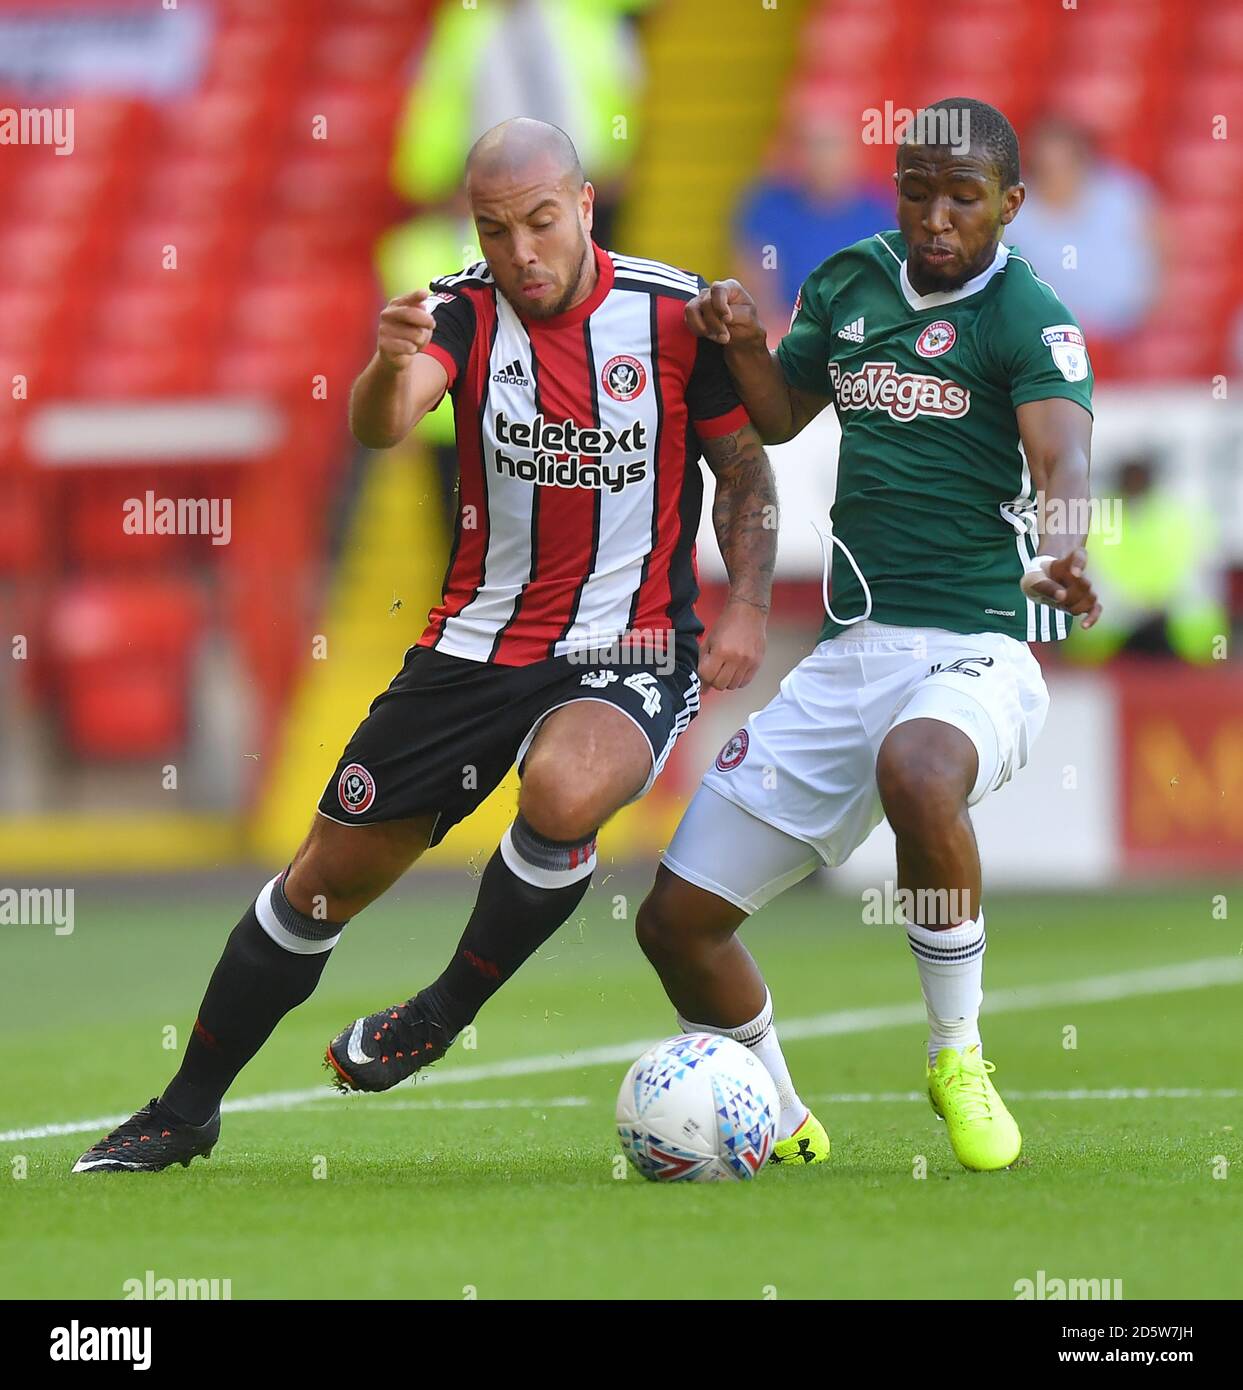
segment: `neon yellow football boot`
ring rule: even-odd
[[[934,1065],[927,1068],[928,1095],[934,1112],[946,1122],[951,1144],[957,1158],[966,1168],[977,1171],[990,1171],[1005,1168],[1016,1160],[1021,1150],[1021,1132],[990,1079],[995,1066],[983,1059],[979,1044],[973,1044],[961,1052],[953,1047],[940,1048]]]
[[[769,1160],[773,1164],[795,1163],[806,1165],[825,1162],[830,1156],[830,1140],[822,1124],[809,1110],[806,1118],[791,1136],[776,1143]]]

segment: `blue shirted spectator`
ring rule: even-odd
[[[786,331],[796,295],[808,273],[840,248],[895,225],[894,195],[861,182],[856,175],[861,133],[858,127],[828,112],[802,113],[794,128],[790,173],[764,177],[744,194],[735,223],[736,273],[754,296],[774,342]]]
[[[1075,314],[1090,342],[1122,342],[1138,328],[1155,302],[1160,280],[1156,202],[1151,186],[1142,175],[1097,157],[1089,132],[1066,118],[1049,116],[1038,124],[1022,149],[1023,174],[1027,192],[1023,208],[1005,236]]]

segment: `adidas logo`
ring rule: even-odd
[[[504,384],[524,387],[528,387],[531,383],[525,372],[520,360],[516,359],[511,362],[492,375],[492,381]]]
[[[837,336],[850,342],[861,343],[864,339],[864,317],[860,316],[855,320],[837,332]]]

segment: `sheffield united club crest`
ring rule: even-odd
[[[359,815],[366,811],[374,802],[376,793],[375,781],[369,772],[360,764],[352,763],[343,770],[338,781],[338,799],[343,809],[350,814]]]
[[[624,402],[632,400],[642,392],[646,384],[647,371],[638,359],[629,355],[619,355],[611,358],[605,365],[601,374],[601,380],[605,390],[613,399]]]

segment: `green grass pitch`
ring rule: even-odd
[[[213,1159],[157,1175],[69,1176],[71,1162],[101,1132],[26,1133],[129,1112],[158,1092],[173,1069],[207,976],[246,892],[135,894],[101,886],[78,891],[73,934],[37,927],[4,927],[0,1173],[0,1294],[7,1298],[121,1298],[126,1279],[229,1279],[232,1298],[729,1298],[1012,1297],[1021,1278],[1119,1279],[1124,1298],[1243,1297],[1243,1266],[1230,1233],[1243,1223],[1243,1048],[1239,1007],[1243,910],[1223,921],[1212,909],[1221,885],[1094,896],[995,896],[990,900],[984,1042],[1026,1138],[1019,1165],[1002,1174],[961,1171],[921,1091],[923,1039],[917,977],[900,928],[861,927],[859,900],[804,890],[790,894],[751,922],[745,938],[769,976],[797,1085],[830,1129],[835,1155],[822,1168],[766,1170],[753,1184],[649,1185],[619,1163],[612,1108],[629,1056],[600,1063],[588,1054],[671,1034],[670,1010],[613,902],[624,891],[631,917],[649,879],[613,877],[480,1016],[475,1049],[457,1048],[425,1081],[376,1098],[342,1098],[328,1090],[319,1064],[326,1040],[350,1018],[413,992],[433,976],[459,934],[473,888],[417,874],[351,925],[315,997],[287,1020],[238,1081],[231,1099],[262,1098],[257,1108],[228,1114]]]

